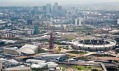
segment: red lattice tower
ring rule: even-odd
[[[53,53],[54,43],[54,39],[52,31],[50,34],[49,45],[49,53]]]

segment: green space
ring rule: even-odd
[[[102,71],[102,68],[98,66],[84,66],[72,65],[65,65],[61,64],[60,66],[63,71],[67,70],[67,67],[74,69],[76,71]]]
[[[32,68],[32,71],[47,71],[49,69],[45,68]]]
[[[77,71],[102,71],[102,68],[97,66],[73,66],[71,67]]]
[[[71,51],[67,53],[78,54],[87,54],[87,52],[77,51]]]
[[[64,64],[60,65],[61,69],[64,71],[66,70],[66,65],[62,65]]]
[[[40,48],[38,49],[38,53],[42,53],[46,52],[46,51]]]
[[[86,61],[90,59],[89,57],[80,57],[77,59]]]
[[[67,59],[74,58],[76,56],[72,56],[68,55],[66,57]]]
[[[92,30],[93,29],[88,27],[84,26],[86,27],[76,27],[72,29],[76,32],[87,32]]]
[[[38,41],[43,42],[49,42],[49,40],[47,39],[41,39]]]
[[[111,55],[106,54],[92,54],[92,56],[101,57],[116,57]]]

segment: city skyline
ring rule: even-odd
[[[64,0],[66,1],[62,0],[44,0],[46,1],[40,0],[24,0],[26,1],[22,0],[17,1],[19,0],[8,0],[10,1],[6,0],[2,1],[4,0],[0,0],[0,6],[34,6],[35,5],[40,6],[44,5],[48,3],[51,3],[52,4],[56,2],[62,5],[72,5],[70,4],[75,5],[82,5],[93,4],[102,3],[106,3],[115,2],[113,3],[119,2],[118,0],[98,0],[100,1],[94,0],[77,0],[79,1],[75,0]]]

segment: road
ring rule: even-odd
[[[101,61],[104,61],[107,60],[105,61],[110,60],[115,60],[119,61],[119,58],[115,57],[96,57],[93,59],[97,60],[97,59]]]

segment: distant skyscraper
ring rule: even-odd
[[[58,13],[58,3],[55,3],[54,7],[53,5],[53,13],[56,14]]]
[[[62,10],[62,6],[58,6],[58,10],[62,11],[60,10]]]
[[[32,13],[33,15],[37,15],[38,13],[38,6],[34,6],[33,9]]]
[[[117,19],[117,23],[119,26],[119,19]]]
[[[52,14],[56,17],[58,16],[62,16],[63,14],[62,6],[59,6],[58,3],[55,3],[52,10]]]
[[[82,24],[82,19],[75,19],[75,26],[81,26]]]
[[[43,11],[46,11],[46,6],[44,6],[42,7]]]
[[[35,25],[34,28],[34,34],[39,34],[39,30],[38,25]]]
[[[51,13],[51,4],[47,4],[46,9],[46,15],[50,15]]]

